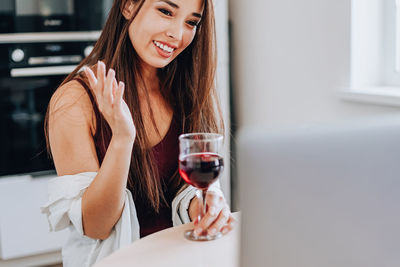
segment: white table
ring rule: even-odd
[[[143,267],[161,266],[186,267],[239,267],[240,227],[238,223],[232,231],[218,240],[201,242],[202,241],[191,241],[184,238],[184,231],[193,228],[193,223],[183,225],[167,229],[150,235],[133,243],[132,244],[113,253],[96,264],[95,267],[103,267],[107,266],[118,267],[134,267],[138,266]],[[234,217],[239,220],[239,213],[234,213]]]

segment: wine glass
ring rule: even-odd
[[[198,220],[199,222],[206,213],[206,196],[209,186],[216,181],[223,170],[224,166],[223,156],[221,156],[223,139],[222,135],[214,133],[192,133],[188,134],[183,134],[179,136],[179,146],[180,150],[179,157],[179,172],[182,178],[189,184],[197,188],[196,195],[199,199],[200,209]],[[188,239],[198,241],[214,240],[222,236],[222,234],[218,233],[212,236],[207,233],[207,231],[203,231],[200,235],[194,235],[193,229],[185,232],[185,237]]]

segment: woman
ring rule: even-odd
[[[215,187],[207,197],[207,213],[198,223],[195,219],[199,213],[198,200],[194,196],[194,188],[186,186],[177,173],[178,145],[178,134],[185,132],[223,132],[223,125],[214,86],[215,68],[216,63],[214,18],[212,0],[115,0],[101,35],[92,52],[66,79],[56,91],[50,101],[46,124],[49,148],[59,177],[52,180],[49,187],[50,201],[42,210],[48,215],[51,228],[55,230],[69,227],[71,231],[70,239],[63,249],[64,266],[88,266],[122,246],[148,234],[176,225],[194,220],[197,234],[206,232],[213,235],[217,232],[228,233],[232,228],[234,221],[220,190]]]

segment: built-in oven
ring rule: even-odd
[[[90,53],[99,35],[113,0],[1,0],[0,11],[0,177],[23,174],[40,175],[49,172],[54,172],[54,167],[46,152],[46,145],[43,125],[48,103],[52,94],[62,81],[77,65],[80,61]]]
[[[0,11],[0,33],[44,32],[71,31],[87,31],[98,30],[98,26],[103,22],[113,1],[105,0],[1,0]]]
[[[0,43],[0,153],[0,176],[28,173],[35,175],[43,175],[43,173],[54,169],[52,161],[47,157],[43,126],[47,106],[52,94],[62,81],[90,51],[97,37],[93,35],[93,40],[65,41],[61,42],[54,40],[54,41],[22,43]]]

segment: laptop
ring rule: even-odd
[[[241,226],[241,266],[246,267],[260,266],[273,267],[400,267],[400,115],[375,118],[354,120],[346,122],[311,126],[282,131],[272,131],[254,128],[241,131],[238,136],[238,162],[239,204],[242,215]]]

